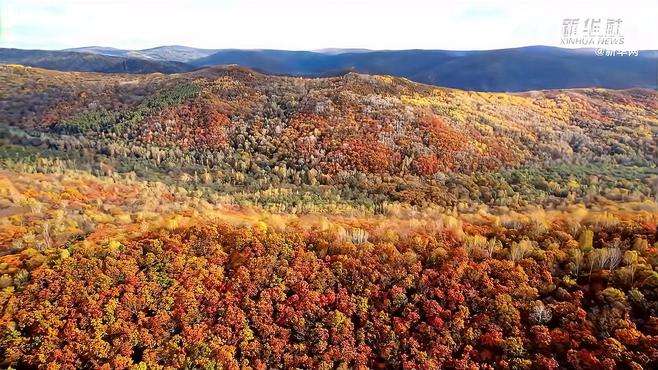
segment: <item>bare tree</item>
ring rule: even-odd
[[[613,247],[615,248],[606,248],[606,257],[608,264],[609,271],[610,270],[614,270],[620,263],[622,259],[622,255],[621,250],[617,247]]]
[[[532,250],[532,246],[530,241],[524,239],[518,243],[513,243],[510,248],[510,257],[512,261],[518,261],[524,258],[527,253]]]
[[[542,301],[537,301],[533,306],[529,313],[529,317],[531,321],[537,324],[545,324],[549,322],[552,318],[552,314],[551,310],[544,305]]]
[[[580,270],[584,260],[584,256],[581,250],[580,249],[576,249],[572,251],[573,255],[573,261],[575,268],[575,272],[576,276],[578,276],[580,272]]]

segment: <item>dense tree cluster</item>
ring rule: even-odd
[[[634,217],[621,224],[605,224],[593,219],[574,224],[572,218],[555,220],[549,227],[532,222],[453,224],[408,234],[372,231],[360,237],[326,223],[303,229],[290,228],[280,231],[266,223],[237,227],[207,222],[190,227],[162,229],[119,241],[83,241],[58,250],[27,249],[2,263],[0,303],[2,308],[0,350],[8,365],[29,366],[57,364],[67,367],[124,367],[132,365],[187,367],[321,368],[350,367],[462,368],[481,367],[524,368],[652,368],[658,364],[658,255],[656,251],[656,218]]]
[[[605,160],[612,163],[637,164],[655,163],[656,92],[641,90],[617,92],[597,90],[558,91],[516,95],[466,92],[419,85],[405,80],[349,74],[338,78],[309,80],[266,76],[238,68],[219,68],[175,76],[102,76],[56,72],[5,66],[0,71],[4,79],[12,82],[2,87],[2,94],[7,97],[0,115],[3,122],[24,129],[79,134],[100,145],[108,142],[139,146],[176,147],[186,152],[210,150],[234,159],[244,153],[265,159],[255,164],[265,171],[272,160],[296,170],[313,169],[333,176],[342,170],[403,176],[407,174],[432,177],[438,172],[470,172],[546,161]],[[436,158],[437,172],[421,163],[432,156]]]

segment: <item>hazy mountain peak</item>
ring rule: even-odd
[[[324,54],[333,55],[349,53],[364,53],[374,51],[370,49],[356,48],[324,48],[322,49],[317,49],[312,51],[315,52]]]

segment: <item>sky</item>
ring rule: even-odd
[[[629,50],[658,49],[658,0],[600,0],[594,1],[584,0],[485,0],[467,1],[409,0],[401,1],[379,0],[217,0],[143,0],[0,0],[0,46],[27,49],[58,49],[96,45],[128,49],[140,49],[164,45],[182,45],[207,48],[314,50],[326,48],[485,50],[533,45],[561,46],[563,19],[594,19],[622,19],[623,46],[616,48]]]

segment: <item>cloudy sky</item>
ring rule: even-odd
[[[175,44],[209,48],[262,48],[308,50],[332,47],[382,49],[450,49],[455,50],[490,49],[542,44],[560,46],[564,18],[595,19],[621,18],[625,49],[658,49],[658,0],[593,1],[557,0],[544,1],[500,0],[453,1],[419,0],[392,1],[388,0],[220,0],[216,1],[144,0],[0,0],[0,47],[53,49],[97,45],[136,49]]]

